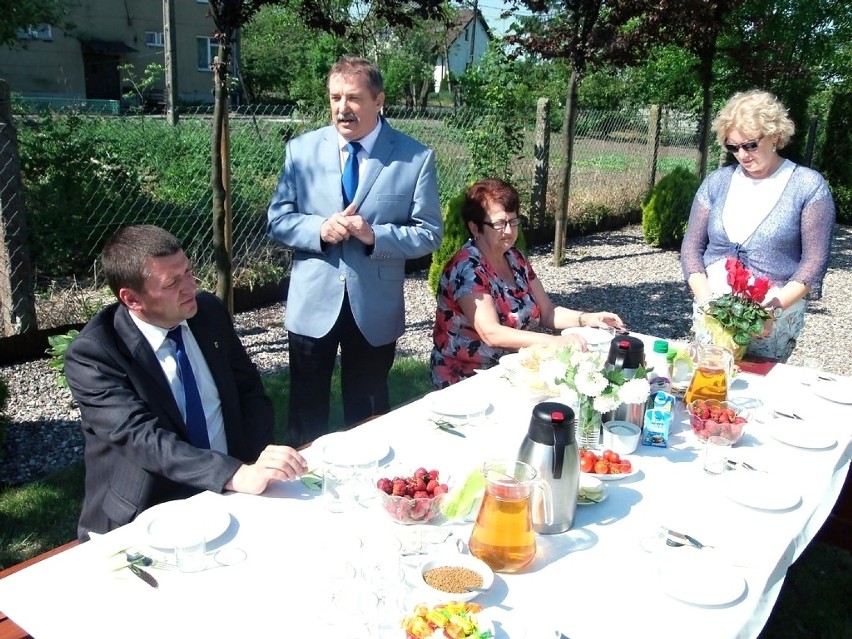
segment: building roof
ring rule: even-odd
[[[456,21],[448,27],[447,34],[447,44],[451,45],[457,40],[474,18],[474,11],[469,9],[463,9],[458,12],[458,17]],[[489,39],[493,39],[493,35],[484,18],[481,13],[477,9],[477,14],[483,28],[488,35]]]

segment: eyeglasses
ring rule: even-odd
[[[504,231],[507,226],[514,228],[518,227],[522,223],[522,219],[519,216],[510,220],[499,220],[496,222],[483,221],[482,223],[490,227],[496,231],[500,232]]]
[[[750,140],[740,144],[733,144],[727,143],[723,145],[726,150],[732,154],[738,153],[740,149],[742,149],[750,153],[756,151],[763,136],[761,136],[754,140]]]

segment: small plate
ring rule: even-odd
[[[843,378],[835,380],[817,380],[809,386],[815,394],[830,401],[843,404],[852,404],[852,380]]]
[[[454,417],[466,417],[484,414],[490,408],[490,403],[487,398],[477,395],[471,395],[461,392],[456,389],[446,389],[432,394],[429,400],[429,409],[436,414]]]
[[[180,499],[156,505],[143,512],[136,520],[147,535],[147,544],[152,548],[172,550],[175,546],[177,539],[186,535],[188,528],[202,532],[208,544],[222,535],[230,525],[230,514],[227,510],[206,504],[195,504]]]
[[[757,473],[730,473],[726,475],[725,488],[725,493],[728,498],[742,505],[761,510],[776,511],[782,511],[794,508],[801,502],[800,494],[789,485],[779,480],[777,475]]]
[[[631,472],[627,473],[609,474],[611,473],[603,474],[581,472],[581,477],[586,476],[598,479],[602,481],[617,481],[631,477],[637,473],[638,469],[633,457],[621,456],[622,460],[630,461],[632,466]]]
[[[786,444],[800,448],[818,450],[832,448],[837,442],[836,437],[831,433],[826,431],[816,424],[805,420],[798,420],[786,418],[776,418],[768,423],[770,435],[776,440]]]
[[[515,371],[521,368],[524,357],[521,353],[509,353],[499,358],[499,365],[510,371]]]
[[[659,570],[659,578],[662,589],[668,596],[686,603],[701,606],[723,606],[737,601],[743,594],[747,585],[745,579],[729,566],[716,565],[706,560],[688,560],[686,553],[680,553],[677,561],[666,562]]]
[[[375,439],[367,440],[361,437],[356,437],[348,432],[338,432],[321,437],[316,440],[314,446],[319,442],[321,459],[325,462],[356,466],[368,466],[376,464],[388,456],[390,448],[387,442]]]
[[[608,486],[598,479],[586,473],[581,473],[580,480],[580,494],[578,494],[577,503],[579,505],[593,505],[605,501],[608,496]],[[583,494],[583,489],[588,488],[598,488],[603,489],[599,499],[593,500],[586,498]]]
[[[573,334],[577,334],[585,340],[590,347],[600,348],[605,345],[609,345],[614,338],[614,334],[604,329],[595,327],[569,327],[561,331],[561,335],[565,336]]]

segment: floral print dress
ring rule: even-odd
[[[443,388],[473,375],[475,369],[485,369],[497,365],[501,356],[507,353],[506,349],[489,347],[484,343],[459,306],[459,300],[468,295],[481,293],[493,297],[500,324],[521,330],[540,317],[540,309],[533,299],[529,284],[537,277],[531,265],[521,253],[513,247],[504,254],[513,273],[514,281],[506,283],[485,260],[470,239],[454,256],[444,269],[438,285],[436,317],[433,332],[433,349],[430,360],[432,383],[437,388]]]

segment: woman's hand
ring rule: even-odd
[[[582,313],[580,319],[581,326],[598,327],[612,327],[618,329],[624,329],[625,325],[620,317],[616,314],[608,312],[596,312],[592,313]]]

